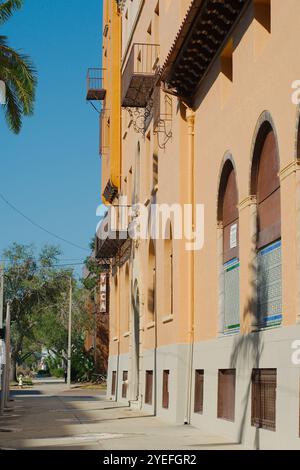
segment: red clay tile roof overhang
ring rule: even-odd
[[[161,71],[161,78],[165,85],[179,96],[190,102],[194,96],[201,81],[204,77],[213,61],[228,39],[241,16],[252,0],[193,0],[188,10]]]
[[[190,29],[197,15],[200,6],[203,0],[192,0],[185,16],[181,24],[178,32],[173,43],[165,61],[162,67],[162,78],[166,77],[171,68],[174,63]]]

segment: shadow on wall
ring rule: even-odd
[[[259,298],[263,300],[265,305],[268,305],[268,294],[267,281],[264,271],[258,273],[256,257],[249,265],[249,271],[251,275],[251,285],[250,294],[243,311],[243,322],[246,327],[244,331],[235,339],[233,348],[230,359],[230,368],[235,369],[240,372],[248,375],[246,389],[241,401],[242,405],[242,412],[240,418],[238,433],[238,442],[243,443],[245,439],[245,431],[249,424],[247,421],[247,414],[248,406],[251,406],[252,370],[260,368],[260,361],[264,348],[262,337],[259,327],[263,321],[263,316],[257,300],[257,279],[259,279]],[[253,446],[255,450],[260,450],[260,431],[257,426]]]

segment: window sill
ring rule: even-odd
[[[151,321],[153,322],[149,322],[146,326],[146,329],[149,330],[155,327],[155,321]]]
[[[232,337],[240,334],[240,330],[235,330],[231,332],[230,331],[228,332],[219,333],[217,337],[220,339],[225,338]]]
[[[227,417],[218,416],[217,419],[228,422],[229,423],[234,423],[235,421],[234,419],[226,418]]]
[[[281,324],[265,326],[258,326],[256,325],[253,329],[251,333],[258,333],[264,331],[266,331],[274,329],[278,329],[283,327],[283,326],[282,322]]]
[[[174,319],[173,315],[169,315],[162,318],[162,323],[165,324],[172,322]]]

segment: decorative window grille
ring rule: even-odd
[[[276,431],[276,397],[277,377],[277,373],[276,369],[254,369],[252,375],[252,426],[272,431]]]
[[[282,264],[281,240],[262,249],[258,252],[257,273],[257,293],[258,297],[257,314],[258,325],[261,327],[268,327],[280,325],[282,321]]]
[[[234,259],[224,264],[224,329],[224,333],[235,333],[239,331],[240,327],[240,284],[239,280],[240,274],[240,265],[238,259]]]

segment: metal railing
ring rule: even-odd
[[[155,74],[157,69],[159,57],[159,52],[160,48],[158,44],[134,43],[129,58],[129,62],[133,63],[133,73],[136,74],[150,75]]]
[[[87,96],[97,96],[97,93],[104,94],[103,81],[103,73],[104,69],[100,68],[89,68],[87,72]]]
[[[136,43],[132,47],[130,54],[122,75],[122,103],[126,98],[127,94],[130,89],[138,86],[143,88],[143,92],[146,93],[153,85],[154,79],[159,69],[159,58],[160,46],[156,44]]]

